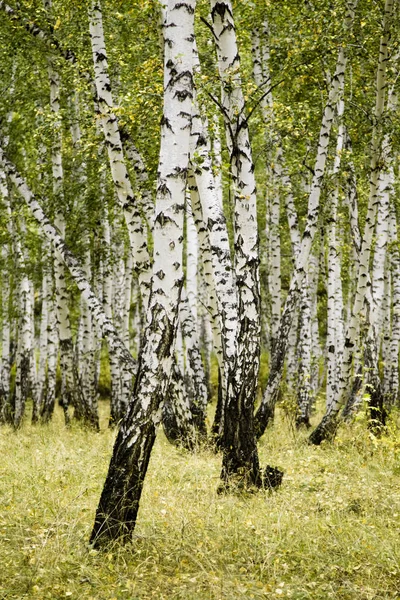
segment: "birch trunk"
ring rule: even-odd
[[[217,438],[217,446],[222,439],[227,389],[228,370],[234,370],[234,364],[236,353],[237,302],[230,251],[229,239],[224,212],[218,198],[212,170],[211,153],[207,124],[202,122],[195,99],[193,103],[193,112],[190,151],[192,159],[192,166],[196,184],[196,193],[200,199],[201,208],[197,206],[196,200],[192,197],[196,224],[204,257],[203,266],[207,268],[206,277],[209,282],[210,302],[212,314],[219,315],[219,322],[221,345],[221,354],[219,354],[219,337],[218,328],[215,321],[213,326],[214,338],[219,359],[221,382],[220,391],[213,431]],[[214,285],[217,307],[213,307],[213,287]],[[208,247],[212,251],[208,255]],[[195,162],[192,157],[197,157]]]
[[[223,435],[223,460],[221,477],[224,484],[229,486],[231,481],[243,485],[261,485],[257,448],[254,432],[253,414],[258,381],[260,344],[260,301],[258,239],[256,202],[256,188],[247,121],[244,112],[245,106],[240,77],[240,65],[231,2],[211,0],[211,13],[216,44],[219,73],[222,84],[221,101],[224,117],[234,190],[234,264],[238,303],[235,368],[228,372]]]
[[[399,359],[400,337],[400,253],[398,245],[398,236],[395,210],[393,204],[391,204],[390,211],[390,237],[392,244],[392,249],[390,259],[390,264],[392,276],[392,303],[393,309],[391,335],[388,359],[388,363],[386,366],[386,402],[389,407],[398,405],[399,397]]]
[[[150,288],[151,268],[151,263],[147,248],[147,241],[144,230],[137,200],[134,196],[128,172],[125,163],[120,132],[118,128],[118,121],[114,111],[114,105],[111,91],[112,89],[108,73],[108,66],[103,27],[101,7],[100,1],[93,0],[89,12],[89,26],[92,48],[96,87],[98,98],[98,102],[112,176],[120,206],[123,210],[127,226],[135,269],[138,273],[144,306],[148,304]]]
[[[46,371],[48,347],[48,330],[49,316],[48,293],[49,278],[47,273],[48,267],[48,261],[45,259],[43,267],[42,284],[42,290],[41,294],[42,300],[42,304],[40,324],[39,343],[39,361],[37,377],[38,385],[37,396],[38,400],[36,409],[37,413],[32,415],[32,421],[37,421],[40,417],[42,409],[46,386]]]
[[[300,309],[299,308],[300,315],[299,334],[300,338],[298,382],[298,392],[297,396],[298,414],[296,420],[296,427],[304,426],[310,428],[311,396],[311,302],[309,280],[307,273],[301,292]]]
[[[57,363],[58,335],[56,323],[56,311],[54,297],[54,280],[53,273],[50,271],[43,274],[46,279],[46,305],[48,313],[47,320],[47,330],[46,334],[47,340],[46,356],[47,362],[47,373],[45,387],[43,391],[43,398],[41,408],[41,416],[42,422],[47,422],[51,420],[54,410],[56,395],[56,377]]]
[[[40,204],[17,171],[15,167],[11,162],[7,160],[1,147],[0,148],[0,164],[4,169],[12,182],[25,201],[28,207],[39,224],[47,238],[53,245],[63,259],[84,298],[86,299],[96,321],[102,329],[103,335],[109,342],[121,361],[134,372],[136,368],[136,362],[131,355],[119,337],[113,325],[106,316],[102,306],[92,291],[79,264],[67,247],[63,239],[55,228],[50,222],[46,216]]]
[[[180,318],[181,328],[185,345],[187,361],[186,366],[186,375],[191,385],[187,387],[191,390],[190,397],[190,404],[193,423],[198,433],[200,439],[205,440],[207,434],[206,423],[206,414],[208,398],[208,389],[201,354],[197,328],[197,324],[194,318],[187,293],[183,289],[180,307]]]
[[[10,352],[11,330],[11,316],[10,311],[11,289],[11,282],[9,265],[12,252],[8,242],[3,245],[1,250],[3,263],[1,300],[2,304],[2,326],[1,347],[2,349],[0,375],[1,379],[0,384],[0,423],[10,423],[12,419],[10,400],[10,384],[11,362]],[[5,207],[8,233],[11,232],[11,218],[8,195],[8,188],[5,174],[2,168],[0,168],[0,198]]]
[[[205,314],[209,315],[213,342],[213,347],[218,363],[219,376],[218,385],[218,400],[213,427],[212,428],[212,434],[215,438],[219,438],[221,431],[221,420],[223,417],[223,400],[226,394],[223,392],[224,378],[224,354],[222,346],[221,332],[222,322],[221,315],[219,311],[213,265],[213,249],[211,245],[210,237],[204,219],[198,190],[193,172],[189,171],[189,186],[191,193],[191,205],[198,238],[202,280],[204,285],[205,299]],[[215,191],[213,194],[211,187],[210,192],[205,198],[213,197],[214,201],[214,206],[217,206],[218,200]],[[203,176],[203,172],[201,168],[197,168],[197,179]],[[212,183],[212,178],[209,171],[204,171],[205,175],[209,175],[211,185]],[[205,185],[203,189],[203,194],[205,194]],[[193,123],[192,125],[192,136],[193,134]]]
[[[83,304],[81,314],[82,337],[81,358],[79,366],[80,383],[82,391],[83,418],[84,424],[98,432],[100,430],[97,400],[97,391],[95,387],[95,329],[91,313],[88,305],[82,296]],[[91,281],[91,261],[90,250],[88,249],[85,256],[85,261],[83,271],[87,281]]]
[[[32,388],[31,371],[31,366],[33,359],[33,338],[31,314],[32,310],[32,298],[29,279],[26,272],[25,261],[23,254],[19,237],[17,232],[16,237],[16,254],[18,258],[18,267],[20,271],[18,289],[18,339],[16,361],[15,385],[13,405],[13,426],[18,429],[21,425],[25,410],[26,402],[31,393]]]
[[[64,264],[60,255],[55,251],[54,273],[55,271],[57,323],[59,338],[61,375],[62,381],[60,402],[63,408],[66,425],[70,422],[69,406],[74,406],[78,414],[81,409],[80,404],[80,398],[76,376],[77,368],[74,355],[68,303],[69,297],[66,285],[66,273]],[[60,105],[60,78],[52,60],[48,60],[48,73],[50,84],[50,107],[54,117],[54,133],[51,152],[53,187],[53,194],[55,205],[55,225],[65,240],[65,218],[63,212],[64,201],[63,186],[63,173],[61,149],[62,142],[61,138]],[[45,0],[44,5],[48,10],[51,6],[51,2]]]
[[[154,234],[154,258],[152,291],[147,316],[147,323],[133,397],[127,414],[122,421],[115,445],[108,473],[96,514],[91,540],[96,546],[117,538],[128,538],[135,526],[143,484],[160,417],[160,407],[166,391],[170,375],[180,296],[183,281],[182,258],[183,224],[186,182],[189,158],[189,142],[193,88],[192,55],[195,0],[190,0],[184,3],[169,0],[168,7],[167,25],[164,29],[165,49],[165,88]]]
[[[343,122],[344,102],[341,98],[337,105],[338,132],[335,157],[332,172],[333,183],[334,187],[328,197],[328,203],[329,209],[327,229],[328,253],[327,306],[327,372],[326,395],[326,405],[328,409],[334,401],[337,391],[338,368],[343,350],[342,346],[343,332],[343,317],[341,313],[342,304],[341,295],[342,290],[341,281],[340,256],[338,248],[337,229],[337,219],[339,192],[339,174],[344,141],[344,129]]]

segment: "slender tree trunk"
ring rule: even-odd
[[[2,281],[1,279],[2,325],[1,346],[2,352],[1,357],[0,378],[0,423],[10,423],[12,419],[10,400],[10,375],[11,371],[10,356],[11,326],[10,301],[12,292],[11,290],[10,261],[12,254],[9,243],[4,243],[1,250],[3,264]],[[0,199],[5,208],[5,217],[7,220],[7,228],[9,235],[11,232],[11,213],[8,196],[8,188],[5,174],[2,168],[0,168]]]
[[[26,402],[31,393],[32,386],[31,373],[31,363],[33,359],[33,337],[31,316],[32,308],[31,304],[32,299],[29,279],[27,275],[25,262],[18,233],[16,235],[16,251],[20,273],[18,293],[19,300],[18,309],[18,336],[14,398],[13,405],[13,424],[15,428],[20,428],[25,411]]]
[[[57,359],[58,336],[56,322],[56,312],[54,298],[54,278],[52,272],[50,271],[44,275],[47,279],[46,288],[46,303],[48,312],[47,325],[47,347],[46,351],[47,357],[47,369],[46,384],[41,409],[41,416],[42,422],[47,422],[51,420],[54,410],[56,395],[56,381]]]
[[[386,379],[386,402],[389,407],[398,405],[399,397],[399,359],[400,337],[400,253],[398,245],[398,238],[395,209],[393,204],[391,204],[390,211],[390,231],[391,249],[390,264],[392,276],[392,305],[393,309],[392,318],[391,336],[389,349],[386,368],[387,372]]]
[[[48,290],[49,280],[47,271],[49,267],[46,251],[48,249],[44,243],[43,248],[45,257],[43,263],[42,286],[42,290],[41,297],[42,301],[39,338],[39,361],[37,373],[37,397],[33,407],[32,422],[36,424],[40,419],[46,387],[46,372],[48,345],[48,325],[49,317]]]
[[[234,263],[238,303],[238,321],[236,333],[236,353],[234,370],[230,369],[227,375],[227,394],[224,419],[222,479],[225,485],[230,485],[231,481],[243,485],[261,485],[257,447],[254,433],[253,414],[258,381],[260,345],[260,303],[258,237],[256,202],[256,188],[248,127],[244,111],[245,106],[240,77],[240,63],[231,3],[227,1],[220,2],[211,0],[211,13],[216,44],[219,72],[222,83],[221,105],[223,109],[228,147],[231,159],[231,169],[234,186],[234,237],[235,259]]]
[[[111,172],[120,206],[123,210],[127,226],[134,265],[139,277],[141,293],[143,297],[144,307],[148,304],[150,288],[151,268],[151,263],[147,248],[147,241],[139,208],[139,203],[134,196],[128,172],[125,164],[120,131],[118,127],[118,121],[114,111],[114,106],[111,92],[112,88],[108,73],[108,66],[104,35],[100,0],[93,0],[89,12],[89,26],[92,48],[96,87],[99,107]]]
[[[190,383],[189,387],[190,391],[190,404],[193,422],[199,436],[204,440],[207,434],[206,425],[206,414],[208,398],[208,390],[200,349],[199,339],[195,320],[192,311],[187,295],[183,289],[180,307],[180,318],[181,328],[185,345],[187,361],[186,368],[186,375]]]
[[[338,132],[335,157],[332,171],[333,189],[328,197],[328,218],[327,231],[328,253],[327,306],[327,338],[326,343],[327,361],[326,405],[328,409],[334,401],[337,391],[338,368],[342,354],[343,324],[343,317],[341,313],[342,303],[341,295],[342,291],[339,246],[339,241],[337,237],[337,219],[339,192],[339,175],[344,139],[344,128],[343,123],[344,101],[341,97],[337,106]]]
[[[214,341],[219,362],[219,371],[221,382],[219,398],[213,430],[218,446],[222,439],[224,424],[224,417],[227,393],[227,381],[229,368],[233,370],[236,353],[237,302],[233,273],[228,233],[224,212],[218,198],[212,170],[211,153],[207,124],[202,122],[196,100],[193,103],[193,113],[190,149],[192,164],[196,185],[192,185],[192,198],[195,221],[197,227],[204,259],[203,264],[206,271],[206,279],[209,283],[211,314],[216,315],[219,321],[220,335],[215,320],[213,325]],[[214,287],[217,307],[213,306]],[[219,336],[221,340],[221,353],[219,353]],[[197,196],[200,200],[201,208],[197,205]],[[197,157],[195,162],[192,157]]]
[[[108,473],[96,514],[91,540],[96,546],[117,538],[128,538],[135,526],[143,484],[160,417],[160,408],[166,392],[171,370],[181,288],[183,283],[182,254],[183,223],[186,181],[189,159],[189,141],[193,92],[192,53],[195,0],[189,0],[185,3],[168,0],[168,26],[164,27],[165,45],[165,88],[154,234],[154,259],[152,289],[139,367],[135,382],[133,397],[127,414],[122,421],[115,445]]]
[[[309,280],[307,273],[301,292],[301,298],[299,310],[300,314],[300,319],[299,334],[301,342],[300,346],[299,359],[298,384],[298,413],[296,421],[297,427],[303,426],[310,427],[311,397],[311,302]]]
[[[224,354],[222,346],[221,331],[222,323],[221,314],[219,313],[213,265],[213,250],[215,253],[216,248],[212,249],[209,233],[203,216],[199,193],[193,173],[189,171],[189,185],[191,193],[191,202],[195,226],[196,226],[199,243],[199,253],[201,268],[202,282],[204,289],[206,302],[205,307],[205,314],[209,315],[214,349],[218,363],[219,373],[219,389],[217,410],[212,429],[212,434],[214,438],[219,438],[222,433],[221,424],[223,409],[223,401],[226,395],[223,390],[224,380]],[[197,168],[197,179],[202,176],[201,170]],[[214,192],[213,196],[215,205],[217,206],[218,201]],[[206,174],[210,174],[210,171],[205,171]],[[211,193],[206,196],[211,197]],[[209,181],[212,182],[212,176]]]

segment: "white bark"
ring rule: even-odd
[[[31,211],[34,217],[38,222],[46,236],[62,257],[79,289],[88,303],[94,317],[101,327],[103,334],[112,346],[122,362],[126,363],[126,368],[131,368],[134,373],[136,367],[136,362],[133,358],[120,339],[114,327],[107,318],[101,304],[93,293],[78,262],[73,256],[67,247],[63,239],[55,228],[47,218],[39,203],[23,179],[19,174],[13,164],[5,158],[2,148],[0,146],[0,166],[2,166]]]
[[[8,264],[12,253],[8,243],[2,245],[2,255],[3,267],[1,284],[2,284],[1,296],[2,300],[2,326],[1,347],[2,349],[0,375],[1,379],[0,384],[0,422],[5,422],[10,420],[10,407],[9,403],[10,385],[10,373],[11,369],[10,360],[10,340],[11,336],[10,309],[11,284]],[[0,198],[4,203],[6,210],[7,228],[9,233],[11,233],[10,212],[7,183],[5,174],[2,168],[0,168]]]
[[[386,400],[389,406],[398,404],[399,396],[399,361],[400,339],[400,253],[398,245],[398,235],[395,210],[393,202],[390,207],[390,214],[389,218],[390,228],[389,227],[391,246],[390,265],[392,277],[392,294],[388,293],[388,297],[392,299],[392,320],[390,345],[386,359],[385,374]]]
[[[186,276],[186,293],[192,315],[197,327],[198,327],[198,310],[197,306],[198,302],[198,272],[198,246],[197,233],[192,211],[190,204],[188,203],[186,213],[186,235],[187,253]]]
[[[297,426],[301,425],[310,426],[311,396],[311,302],[309,280],[308,273],[301,289],[299,336],[301,342],[299,348],[298,396],[298,405]]]
[[[202,435],[206,435],[206,425],[205,425],[208,396],[208,391],[201,354],[198,333],[198,325],[194,318],[187,293],[183,289],[180,307],[180,321],[186,353],[186,375],[191,391],[191,409],[194,423],[198,430]]]
[[[314,172],[309,195],[307,221],[305,229],[303,233],[300,250],[294,273],[292,277],[289,290],[281,320],[280,332],[274,356],[272,361],[270,374],[260,407],[256,415],[257,435],[262,435],[269,420],[272,417],[282,374],[288,336],[301,285],[305,275],[314,237],[318,227],[319,205],[322,184],[324,177],[331,129],[334,117],[334,111],[343,85],[346,63],[344,48],[340,47],[337,60],[335,74],[332,81],[323,115],[318,144]],[[357,3],[351,0],[348,4],[348,9],[345,20],[346,29],[351,26],[354,16],[354,8]]]
[[[139,370],[136,378],[134,398],[122,423],[116,442],[108,474],[100,501],[91,538],[96,543],[129,534],[134,528],[145,475],[155,437],[155,429],[159,421],[161,403],[164,398],[171,371],[174,339],[176,334],[178,310],[183,279],[182,259],[184,214],[186,179],[189,162],[189,143],[193,89],[192,56],[195,0],[180,2],[169,0],[168,7],[167,25],[164,29],[165,43],[165,89],[154,232],[154,256],[152,290],[147,316],[147,324],[144,336]]]
[[[337,104],[338,131],[335,158],[331,174],[333,183],[333,188],[328,197],[328,203],[329,209],[327,229],[328,254],[327,267],[328,272],[327,287],[327,373],[326,396],[326,405],[328,410],[334,401],[337,391],[338,368],[340,364],[343,351],[343,316],[342,311],[343,305],[342,294],[339,241],[337,237],[337,218],[339,194],[339,175],[344,142],[344,127],[343,123],[344,101],[342,97]]]
[[[257,446],[254,438],[253,413],[258,381],[260,353],[260,298],[258,234],[256,200],[256,186],[248,126],[245,113],[245,102],[242,89],[239,57],[232,8],[230,0],[221,1],[211,0],[211,12],[221,86],[221,107],[224,117],[227,142],[230,159],[234,199],[234,267],[238,309],[237,316],[235,365],[230,365],[227,381],[227,395],[224,420],[222,480],[229,486],[231,477],[240,479],[243,485],[261,485]]]
[[[374,125],[372,135],[368,206],[363,237],[360,250],[357,285],[351,318],[346,331],[344,349],[338,391],[334,400],[320,423],[311,435],[310,439],[312,443],[318,444],[326,437],[335,433],[336,427],[336,417],[341,407],[346,401],[348,392],[354,353],[356,343],[360,314],[363,308],[367,293],[370,288],[369,269],[372,241],[376,218],[377,208],[379,204],[379,195],[378,182],[381,169],[380,158],[382,146],[382,118],[384,113],[386,81],[386,73],[388,57],[388,41],[393,5],[393,0],[385,0],[383,31],[380,42],[376,86],[376,98],[374,114]],[[373,317],[373,307],[370,303],[369,318]],[[368,355],[371,360],[373,352]]]
[[[30,283],[26,270],[25,260],[18,233],[16,232],[15,247],[18,263],[19,272],[18,293],[18,339],[16,359],[15,393],[13,423],[16,428],[20,427],[25,411],[26,401],[31,392],[33,385],[32,377],[33,347],[32,314],[33,309],[32,304],[32,297]]]
[[[221,135],[219,123],[219,119],[217,115],[215,115],[213,121],[213,140],[212,147],[213,163],[213,167],[215,186],[216,191],[217,199],[221,207],[223,206],[223,192],[222,169],[222,156]]]
[[[144,305],[147,306],[149,297],[151,272],[151,263],[147,248],[147,241],[140,213],[138,200],[134,196],[128,172],[125,163],[120,133],[118,127],[118,121],[114,111],[114,105],[111,90],[111,85],[108,73],[108,66],[103,27],[100,1],[93,0],[89,13],[89,22],[95,77],[95,81],[101,118],[113,181],[120,205],[123,210],[128,230],[134,266],[138,273]]]

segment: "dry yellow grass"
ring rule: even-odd
[[[102,420],[103,428],[99,435],[75,427],[64,429],[61,413],[57,412],[54,422],[47,427],[33,427],[27,423],[18,433],[4,427],[0,431],[0,599],[50,599],[109,600],[114,599],[203,600],[269,598],[365,600],[400,598],[400,437],[395,432],[379,441],[370,437],[363,422],[341,431],[335,443],[318,448],[304,444],[304,434],[295,434],[281,414],[260,444],[261,462],[279,466],[285,471],[283,486],[278,493],[235,496],[216,496],[221,458],[207,451],[192,455],[170,446],[161,433],[156,443],[143,495],[135,539],[132,544],[124,547],[117,545],[101,553],[89,549],[87,542],[113,443],[113,433],[106,429],[106,414]]]

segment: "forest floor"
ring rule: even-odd
[[[115,599],[202,600],[268,598],[365,600],[400,598],[400,432],[376,439],[369,433],[362,419],[350,428],[342,428],[334,443],[312,448],[305,443],[306,433],[295,433],[287,417],[281,412],[274,427],[268,430],[260,444],[261,463],[281,467],[286,474],[279,492],[229,496],[216,495],[221,459],[208,450],[192,455],[169,445],[161,432],[156,443],[144,489],[136,532],[132,544],[124,547],[116,545],[104,552],[95,551],[88,546],[88,538],[112,449],[114,433],[107,429],[104,409],[101,434],[82,431],[76,424],[65,430],[59,409],[51,425],[32,427],[27,421],[18,433],[4,427],[0,431],[0,599],[48,599],[111,600]]]

